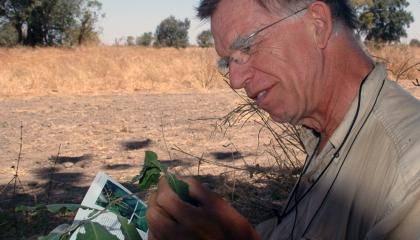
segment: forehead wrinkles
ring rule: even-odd
[[[240,37],[245,37],[262,25],[270,21],[270,20],[275,18],[271,14],[254,0],[222,0],[211,19],[211,27],[215,37],[216,51],[221,55],[227,55],[232,50],[231,47],[235,40],[236,40]]]

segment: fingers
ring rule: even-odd
[[[176,221],[174,217],[169,214],[158,204],[157,197],[158,193],[153,193],[149,200],[149,207],[146,214],[147,219],[149,226],[149,240],[176,240],[181,239],[179,240],[197,239],[189,236],[194,235],[183,225]]]
[[[158,189],[156,195],[156,204],[162,209],[176,221],[180,222],[184,219],[190,218],[196,216],[198,213],[196,207],[180,199],[177,194],[173,191],[167,182],[166,178],[161,178],[159,182]]]
[[[146,213],[146,217],[149,224],[150,225],[154,225],[152,224],[159,221],[159,217],[170,218],[170,216],[157,204],[156,199],[156,193],[153,193],[149,199],[147,212]]]
[[[149,236],[153,237],[148,239],[170,239],[171,234],[177,231],[177,223],[173,220],[171,216],[166,213],[157,203],[156,198],[156,193],[151,196],[149,202],[149,206],[146,214],[147,220],[149,227]]]
[[[189,192],[190,196],[199,202],[199,206],[197,207],[181,200],[175,192],[171,188],[165,178],[161,178],[157,192],[151,196],[147,213],[147,218],[149,225],[149,234],[151,240],[178,239],[186,240],[187,239],[254,239],[255,232],[252,227],[243,216],[242,216],[232,207],[216,194],[203,186],[197,181],[191,178],[182,178],[189,186]]]
[[[148,240],[158,240],[153,234],[151,231],[152,230],[149,230],[148,235]]]

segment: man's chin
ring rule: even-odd
[[[288,117],[290,116],[284,115],[278,115],[270,114],[270,118],[271,117],[273,121],[280,123],[286,123],[294,125],[295,125],[297,124],[293,123],[292,118]]]

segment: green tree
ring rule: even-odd
[[[420,40],[416,39],[411,39],[410,44],[409,42],[409,46],[416,47],[420,47]]]
[[[17,33],[19,43],[27,45],[61,45],[67,43],[72,45],[81,43],[90,36],[95,35],[94,24],[97,22],[101,5],[98,1],[94,0],[0,0],[0,19],[11,24]]]
[[[28,28],[27,38],[24,40],[24,44],[31,45],[48,45],[46,46],[61,45],[64,43],[66,31],[72,28],[76,23],[76,16],[75,16],[78,6],[74,4],[74,1],[66,0],[42,0],[37,6],[33,8],[29,17],[27,20]]]
[[[141,35],[142,36],[137,37],[136,42],[137,45],[144,46],[150,46],[153,40],[153,36],[152,32],[146,32]]]
[[[135,37],[133,36],[128,36],[126,41],[128,46],[134,46],[135,44]]]
[[[188,30],[190,26],[190,22],[187,18],[183,21],[179,20],[172,16],[170,16],[162,21],[158,26],[155,33],[155,40],[154,45],[160,47],[169,47],[184,48],[188,46]]]
[[[409,4],[407,0],[353,0],[352,2],[355,7],[360,22],[359,33],[365,36],[367,41],[384,42],[398,42],[401,37],[407,37],[406,29],[414,20],[411,14],[406,9]]]
[[[7,22],[9,25],[14,27],[17,34],[18,43],[23,43],[24,35],[23,28],[31,14],[31,11],[41,2],[37,0],[0,0],[0,18],[3,22]]]
[[[82,1],[80,5],[79,4],[80,9],[77,14],[77,24],[70,30],[77,35],[69,38],[73,40],[77,38],[77,44],[80,45],[91,43],[97,43],[100,41],[98,36],[99,34],[99,30],[97,30],[95,26],[99,19],[105,17],[105,14],[101,14],[102,5],[99,1],[93,0],[88,1]]]
[[[213,47],[214,45],[214,40],[212,34],[210,30],[204,30],[206,31],[202,31],[197,37],[197,42],[199,46],[200,47],[204,48]]]
[[[0,46],[4,47],[8,47],[15,46],[17,43],[18,45],[18,34],[14,26],[8,22],[5,23],[1,24],[0,25]]]

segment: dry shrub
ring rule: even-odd
[[[300,129],[287,124],[280,124],[272,120],[269,115],[257,107],[253,101],[247,98],[244,93],[235,91],[240,102],[236,108],[217,121],[214,134],[228,135],[228,131],[233,133],[246,124],[252,124],[258,133],[258,138],[250,141],[257,141],[257,148],[253,154],[256,158],[245,158],[239,154],[242,149],[237,149],[234,143],[229,144],[233,149],[230,163],[202,158],[207,155],[197,156],[190,155],[181,149],[175,148],[178,152],[186,154],[199,160],[199,170],[200,164],[204,166],[198,177],[200,181],[207,184],[227,200],[243,215],[249,219],[251,223],[256,224],[281,212],[287,197],[292,189],[304,162],[306,154],[300,136]],[[265,140],[260,142],[260,138]]]
[[[30,48],[0,49],[0,96],[35,95],[46,95],[54,93],[58,93],[62,95],[92,93],[145,91],[162,92],[201,90],[218,87],[223,85],[215,67],[216,55],[213,49],[207,49],[191,48],[183,49],[163,48],[159,49],[138,47],[87,47],[70,49],[58,48]]]
[[[217,54],[213,48],[204,48],[200,49],[196,49],[193,56],[199,60],[195,62],[197,71],[195,71],[196,75],[196,81],[193,83],[199,83],[198,87],[206,89],[213,88],[221,85],[221,78],[216,66]]]
[[[411,47],[407,45],[386,45],[379,48],[370,47],[369,51],[376,61],[384,63],[388,71],[390,78],[398,82],[403,81],[408,81],[412,82],[416,79],[420,79],[420,60],[420,48],[415,47]]]

